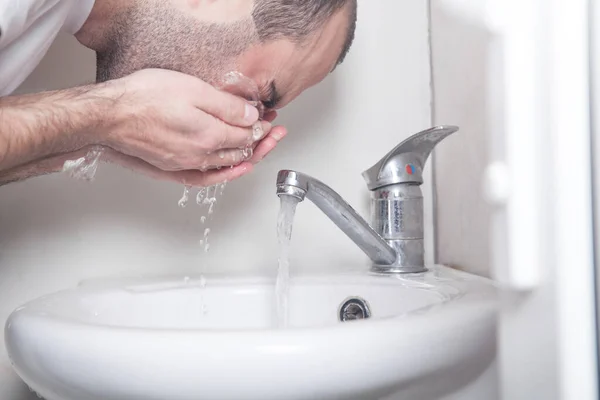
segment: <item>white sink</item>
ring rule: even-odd
[[[16,371],[31,388],[48,400],[131,400],[168,399],[172,400],[225,399],[235,400],[334,399],[376,400],[394,394],[400,399],[434,399],[458,389],[477,377],[493,360],[495,353],[495,326],[496,294],[489,281],[443,267],[436,267],[427,273],[401,277],[372,276],[366,273],[295,277],[291,283],[289,329],[276,329],[273,279],[211,276],[116,279],[85,282],[75,289],[57,293],[35,300],[16,310],[6,323],[5,339],[9,355]],[[351,296],[359,296],[369,303],[372,318],[339,323],[339,306]]]

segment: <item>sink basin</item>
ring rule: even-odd
[[[48,400],[161,399],[181,400],[308,399],[378,399],[396,395],[398,399],[435,399],[457,390],[477,377],[494,360],[496,295],[490,281],[437,265],[425,273],[396,277],[355,273],[293,277],[291,283],[288,329],[276,329],[274,280],[260,277],[240,277],[208,276],[111,279],[82,282],[78,287],[39,298],[14,311],[5,324],[5,343],[15,370],[30,387]],[[340,307],[349,298],[364,299],[370,308],[371,318],[340,322]]]

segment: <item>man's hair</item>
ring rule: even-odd
[[[258,37],[262,42],[284,38],[300,43],[326,24],[333,15],[348,6],[349,16],[349,24],[343,49],[338,60],[338,65],[345,59],[354,39],[357,15],[357,0],[256,0],[252,14]]]

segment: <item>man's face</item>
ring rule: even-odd
[[[145,6],[128,13],[121,23],[115,24],[112,43],[105,51],[98,51],[98,80],[104,80],[118,78],[144,68],[161,68],[174,70],[198,77],[214,85],[225,73],[236,70],[255,81],[260,89],[260,96],[267,109],[279,109],[288,104],[306,89],[320,82],[334,69],[345,44],[349,21],[346,10],[342,10],[331,17],[327,23],[299,44],[285,38],[259,43],[251,16],[253,2],[249,0],[208,1],[196,0],[145,0]]]
[[[318,32],[309,37],[305,43],[296,44],[286,39],[278,40],[252,46],[237,59],[239,71],[256,82],[260,88],[261,98],[267,109],[279,109],[288,104],[304,91],[322,81],[335,67],[342,51],[346,38],[348,19],[347,14],[343,11],[333,16],[327,24]]]

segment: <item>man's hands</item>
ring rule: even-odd
[[[277,116],[275,111],[270,112],[258,123],[258,110],[241,98],[219,90],[197,78],[172,71],[151,69],[137,72],[124,78],[98,85],[29,96],[0,99],[0,150],[8,151],[0,164],[0,181],[6,182],[59,170],[64,160],[78,158],[89,146],[102,145],[106,147],[104,160],[125,166],[159,179],[166,179],[196,186],[204,186],[235,179],[251,170],[253,165],[263,159],[286,133],[283,127],[272,128],[270,122]],[[243,149],[248,147],[254,148],[254,155],[248,160],[244,160]],[[253,130],[254,124],[259,124],[263,129]]]
[[[168,171],[162,170],[145,161],[140,158],[129,156],[111,149],[106,149],[101,159],[106,162],[117,164],[121,166],[158,180],[165,180],[198,187],[204,187],[216,184],[225,181],[229,182],[238,178],[252,171],[254,165],[261,161],[267,154],[275,148],[277,144],[286,134],[285,128],[280,126],[276,126],[256,145],[252,156],[249,160],[234,166],[218,169],[211,169],[204,171],[194,169],[174,171]],[[277,112],[273,111],[264,116],[265,120],[270,122],[275,119]],[[85,155],[84,151],[69,155],[71,159],[75,159]],[[63,162],[68,158],[62,157],[59,161]]]
[[[125,154],[137,157],[164,171],[199,170],[240,164],[244,159],[242,149],[253,146],[272,130],[269,121],[261,121],[262,129],[252,130],[259,117],[258,110],[239,97],[219,90],[197,78],[172,71],[151,69],[137,72],[124,78],[114,81],[111,85],[117,96],[112,123],[100,138],[101,143]]]

